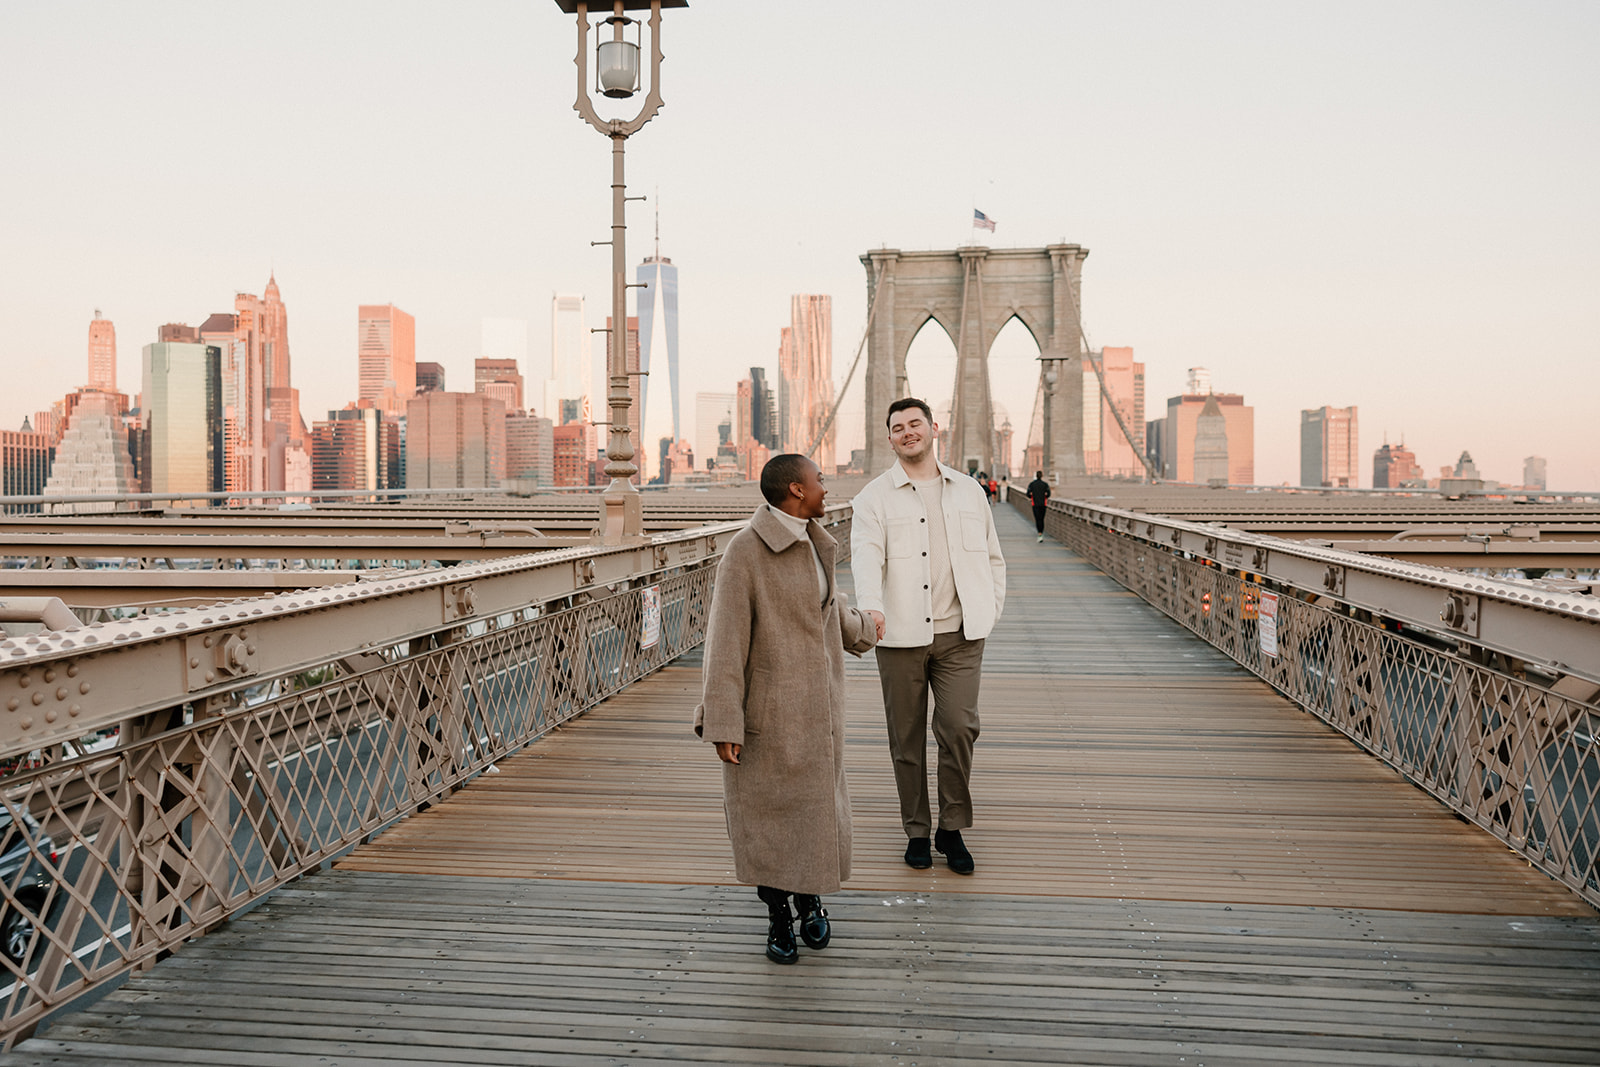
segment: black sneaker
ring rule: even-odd
[[[962,840],[960,831],[939,829],[935,834],[933,845],[938,851],[946,856],[949,868],[955,873],[965,875],[971,874],[975,869],[974,859]]]
[[[828,915],[819,896],[799,894],[794,895],[795,907],[799,913],[801,938],[810,949],[819,950],[827,947],[831,936],[831,926],[828,920]]]
[[[769,930],[766,948],[766,956],[773,962],[781,964],[794,964],[798,959],[798,951],[795,943],[793,927],[793,918],[786,901],[780,906],[769,906]]]
[[[914,837],[909,840],[904,856],[906,864],[915,869],[929,869],[932,865],[930,846],[930,839],[926,837]]]

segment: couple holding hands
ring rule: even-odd
[[[730,543],[717,571],[704,654],[704,689],[694,728],[722,759],[725,809],[738,880],[753,885],[770,912],[766,956],[778,964],[797,961],[792,895],[803,941],[814,950],[826,947],[832,932],[821,898],[850,876],[852,846],[850,804],[844,768],[844,652],[858,655],[875,647],[909,867],[927,869],[937,848],[955,874],[972,874],[976,864],[960,833],[973,824],[969,782],[973,747],[979,731],[978,699],[983,647],[1004,603],[1005,565],[985,493],[972,479],[937,461],[937,428],[925,401],[907,397],[890,404],[885,424],[897,461],[852,500],[851,567],[858,607],[846,606],[833,581],[838,544],[815,520],[823,517],[826,488],[817,464],[798,454],[776,455],[763,469],[760,488],[767,502]],[[937,752],[937,822],[930,811],[926,762],[930,691]]]

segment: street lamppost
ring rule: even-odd
[[[590,3],[585,0],[555,0],[563,12],[577,16],[577,96],[573,107],[591,126],[611,139],[613,160],[611,241],[612,255],[612,307],[609,352],[607,364],[609,421],[606,473],[611,479],[604,493],[599,539],[605,544],[619,544],[643,537],[642,505],[639,492],[630,480],[639,470],[633,462],[635,451],[628,423],[632,402],[627,357],[625,206],[626,197],[624,179],[624,142],[656,114],[663,102],[660,92],[660,9],[688,7],[687,0],[599,0],[594,7],[612,12],[595,25],[601,36],[609,26],[612,36],[598,41],[595,52],[595,82],[592,90],[612,99],[631,99],[640,89],[641,23],[625,14],[626,10],[650,11],[650,90],[639,113],[631,119],[601,119],[592,104],[588,73],[588,43]],[[631,27],[634,39],[626,39]]]
[[[1041,364],[1044,389],[1042,408],[1042,451],[1041,464],[1045,472],[1052,480],[1056,480],[1056,464],[1053,425],[1056,385],[1063,362],[1070,358],[1066,353],[1050,350],[1041,353],[1038,358]]]

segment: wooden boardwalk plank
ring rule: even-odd
[[[837,942],[792,968],[774,968],[760,955],[761,916],[744,888],[381,874],[340,869],[307,880],[18,1049],[16,1063],[72,1062],[104,1043],[174,1043],[176,1064],[191,1050],[282,1053],[339,1064],[376,1060],[461,1063],[634,1062],[911,1063],[1210,1062],[1307,1063],[1592,1062],[1600,1027],[1593,1004],[1600,975],[1600,933],[1592,920],[1113,900],[950,894],[904,897],[853,891],[831,899]]]
[[[1600,1030],[1600,922],[1585,904],[1057,545],[1036,545],[1014,513],[1000,510],[1013,590],[986,657],[982,733],[974,770],[976,875],[906,869],[871,657],[851,664],[848,760],[856,827],[856,870],[845,892],[830,898],[835,944],[787,969],[765,962],[761,905],[732,880],[715,757],[687,729],[700,678],[692,656],[639,683],[425,814],[404,821],[330,871],[306,879],[17,1048],[7,1062],[35,1064],[624,1064],[1332,1064],[1597,1063]]]

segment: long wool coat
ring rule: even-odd
[[[740,764],[722,764],[726,819],[739,881],[813,895],[836,892],[852,868],[850,803],[844,768],[844,650],[858,655],[876,643],[872,618],[846,606],[833,581],[838,543],[814,521],[806,527],[827,575],[827,592],[820,595],[813,552],[791,529],[763,505],[730,543],[717,570],[705,648],[703,702],[696,710],[695,730],[705,741],[741,744]]]

